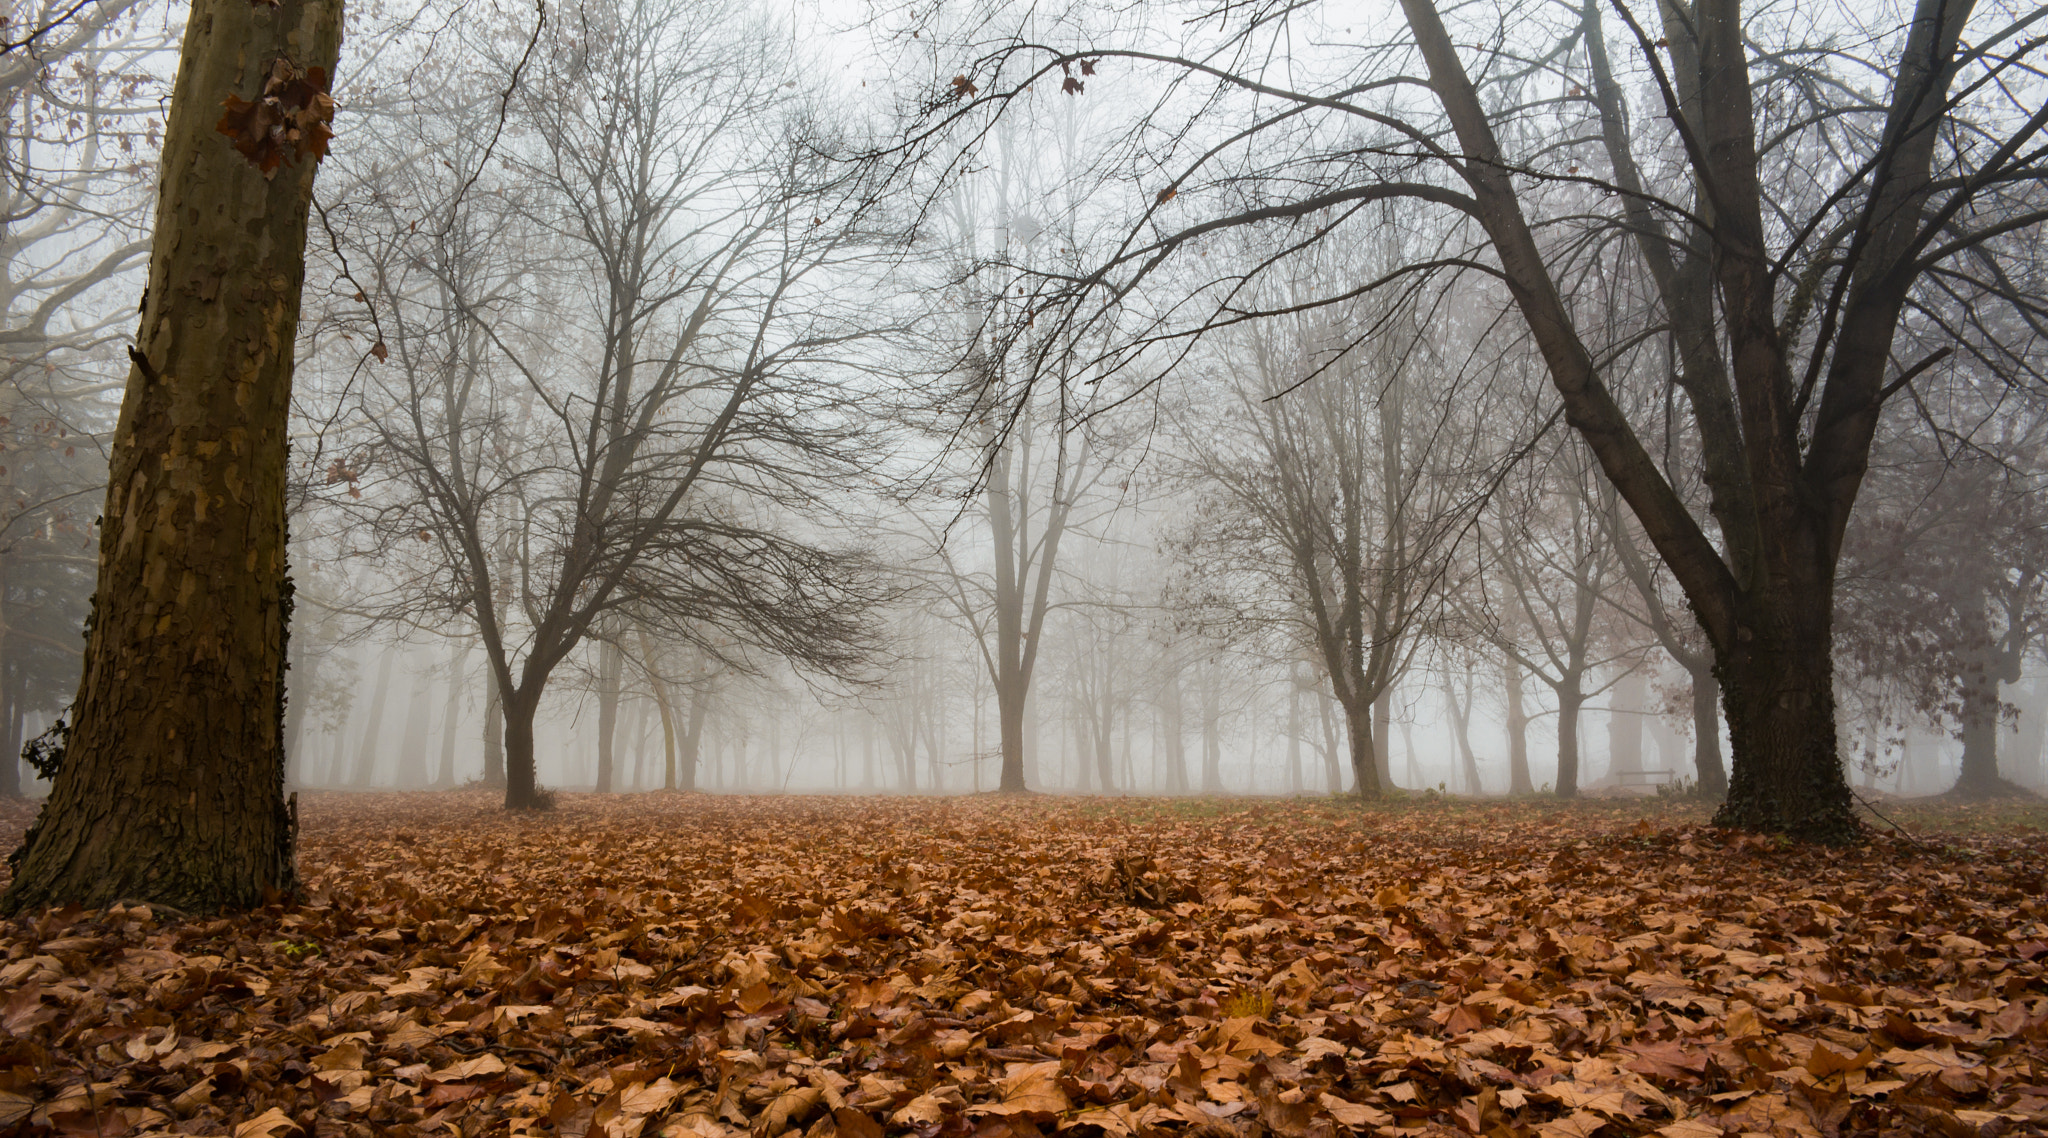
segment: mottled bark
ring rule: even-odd
[[[254,906],[295,889],[295,819],[283,796],[283,669],[288,611],[285,536],[286,429],[314,157],[297,154],[266,176],[215,129],[226,99],[260,100],[279,59],[329,74],[340,50],[339,0],[195,0],[188,23],[165,136],[156,233],[137,344],[114,440],[101,532],[97,596],[67,753],[48,803],[16,855],[15,879],[0,904],[9,913],[68,901],[97,906],[124,898],[160,902],[195,912]]]

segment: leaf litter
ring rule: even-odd
[[[0,1133],[30,1135],[399,1136],[958,1138],[1484,1134],[1490,1136],[2020,1134],[2048,1127],[2048,862],[2036,835],[1974,834],[1935,844],[1881,838],[1847,852],[1786,847],[1689,823],[1501,804],[1457,815],[1228,802],[1183,811],[1069,799],[572,798],[554,815],[507,816],[486,793],[311,796],[300,845],[306,898],[245,916],[177,918],[140,907],[53,911],[0,926]],[[0,827],[17,833],[29,815],[13,805]]]

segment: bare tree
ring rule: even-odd
[[[1289,630],[1287,641],[1310,648],[1345,717],[1354,785],[1361,796],[1378,798],[1389,786],[1381,706],[1424,642],[1424,634],[1440,611],[1459,547],[1502,457],[1478,422],[1497,399],[1484,379],[1463,369],[1423,333],[1423,320],[1411,307],[1370,302],[1313,309],[1288,319],[1251,324],[1217,341],[1234,415],[1220,430],[1211,416],[1184,414],[1177,426],[1195,477],[1213,490],[1213,507],[1194,522],[1185,541],[1188,558],[1206,565],[1220,592],[1246,594]],[[1312,277],[1294,283],[1294,292],[1311,291],[1323,282]],[[1334,259],[1320,273],[1340,271]]]
[[[894,250],[870,170],[831,163],[814,115],[779,82],[797,63],[773,55],[761,30],[714,4],[681,7],[631,1],[580,6],[558,16],[589,33],[547,43],[515,100],[510,177],[484,170],[482,144],[453,147],[465,162],[444,176],[415,165],[410,194],[387,189],[356,207],[359,220],[382,213],[359,247],[391,365],[367,370],[360,421],[367,456],[385,470],[360,501],[338,499],[376,548],[412,550],[385,593],[390,615],[435,613],[475,623],[504,719],[507,806],[536,806],[533,718],[554,671],[617,612],[665,643],[687,644],[733,668],[748,668],[751,647],[833,673],[858,668],[872,639],[861,610],[884,593],[862,555],[799,536],[832,477],[850,480],[872,457],[857,411],[864,345],[889,331],[874,289]],[[439,203],[433,226],[410,223],[420,199]],[[867,289],[865,310],[838,299],[849,289]]]
[[[1941,0],[1853,9],[1793,3],[1745,14],[1739,0],[1673,0],[1646,14],[1624,3],[1440,10],[1433,0],[1402,0],[1409,33],[1296,66],[1293,36],[1321,43],[1316,8],[1279,2],[1215,7],[1188,23],[1178,52],[1103,42],[1053,46],[1005,36],[962,69],[979,98],[940,106],[956,122],[980,125],[986,107],[1011,108],[1030,85],[1086,62],[1092,98],[1118,69],[1155,68],[1169,80],[1147,120],[1188,126],[1134,130],[1102,163],[1145,189],[1145,217],[1090,271],[1043,277],[1032,306],[1128,321],[1159,266],[1210,246],[1215,232],[1238,225],[1282,228],[1296,250],[1377,222],[1373,202],[1400,201],[1459,226],[1474,239],[1419,252],[1390,277],[1476,272],[1498,281],[1544,362],[1568,420],[1630,507],[1697,618],[1714,655],[1735,756],[1722,823],[1831,841],[1858,834],[1836,744],[1831,662],[1835,573],[1882,406],[1953,354],[2012,355],[1979,318],[1941,319],[1930,297],[1962,296],[1966,313],[2013,310],[2033,337],[2040,306],[2008,271],[2043,222],[2038,24],[2048,15]],[[1196,300],[1153,303],[1157,330],[1127,343],[1129,366],[1208,327],[1257,317],[1242,274],[1208,274]],[[1680,405],[1658,420],[1631,416],[1617,391],[1637,354],[1669,342]],[[1603,339],[1607,316],[1589,321],[1581,282],[1595,265],[1626,263],[1644,287],[1632,328]],[[1695,444],[1706,501],[1700,510],[1655,460],[1656,440],[1667,431]],[[1384,280],[1360,274],[1323,297],[1340,302]]]

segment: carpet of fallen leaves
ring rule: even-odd
[[[1348,1134],[1624,1135],[2007,1134],[2048,1130],[2048,859],[2040,833],[1966,833],[1822,851],[1704,829],[1699,813],[1652,806],[1573,810],[1517,805],[1367,811],[1330,804],[1210,803],[1127,805],[1060,799],[570,798],[551,816],[507,816],[471,793],[313,797],[304,806],[302,903],[233,918],[61,910],[0,926],[0,1134],[292,1136],[526,1135],[805,1138],[1220,1135],[1334,1138]],[[28,813],[0,811],[0,838],[11,843]]]

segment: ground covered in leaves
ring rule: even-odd
[[[1220,1135],[1475,1133],[1491,1135],[2002,1134],[2048,1129],[2048,843],[2021,818],[1826,852],[1706,830],[1701,809],[1658,805],[1416,804],[1391,809],[1243,802],[1121,804],[1059,799],[568,798],[555,814],[513,818],[473,793],[313,797],[303,805],[302,902],[232,919],[59,911],[0,926],[0,1133],[267,1136],[547,1135],[808,1138]],[[9,806],[0,835],[10,846],[28,814]]]

